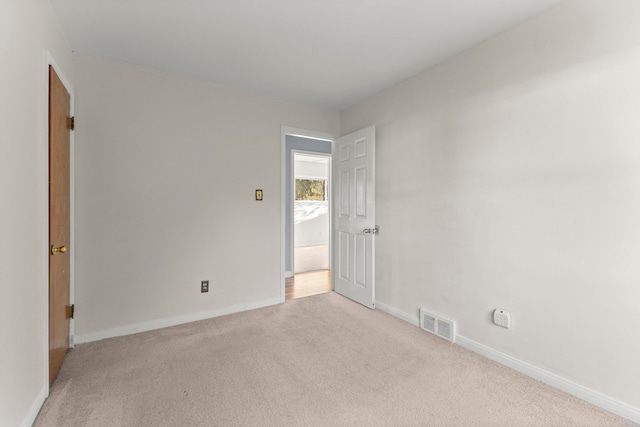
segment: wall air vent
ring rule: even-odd
[[[455,342],[455,322],[452,320],[434,314],[422,308],[420,310],[420,327],[426,331],[445,339],[451,342]]]

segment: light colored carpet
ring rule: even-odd
[[[329,293],[292,301],[276,306],[139,334],[80,345],[70,352],[34,426],[417,426],[629,426],[629,422],[432,335],[382,312],[369,310],[334,293]]]
[[[328,245],[317,245],[315,246],[296,247],[294,261],[295,264],[294,269],[295,274],[321,270],[329,270],[329,250]]]

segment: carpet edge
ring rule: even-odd
[[[583,400],[593,405],[627,419],[635,423],[640,423],[640,409],[599,392],[569,380],[559,375],[547,371],[536,366],[460,335],[456,334],[456,344],[473,352],[481,355],[530,377],[540,381],[573,396]],[[380,301],[376,301],[376,308],[415,326],[419,327],[419,317],[412,315]]]
[[[282,303],[281,298],[275,298],[264,301],[253,303],[212,310],[202,311],[176,316],[145,322],[136,323],[114,328],[106,329],[79,335],[74,335],[73,340],[74,344],[80,344],[98,341],[104,339],[134,334],[178,325],[191,322],[203,320],[246,311],[277,305]]]
[[[511,368],[523,374],[540,381],[566,393],[583,400],[605,410],[625,418],[634,422],[640,422],[640,409],[582,385],[574,382],[554,373],[547,371],[529,363],[476,342],[463,336],[456,335],[457,344],[467,349],[484,356],[494,361]]]

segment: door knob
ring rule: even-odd
[[[376,225],[374,228],[367,228],[363,230],[363,233],[366,234],[371,234],[378,235],[379,233],[379,226]]]
[[[52,245],[50,251],[52,256],[53,255],[56,253],[66,253],[67,249],[65,245],[58,247],[56,247]]]

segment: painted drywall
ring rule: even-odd
[[[377,125],[376,214],[382,231],[376,241],[376,295],[385,306],[416,316],[421,305],[456,320],[460,335],[639,409],[640,341],[634,337],[640,326],[640,125],[640,2],[629,0],[578,0],[565,2],[543,14],[341,113],[342,135],[369,125]],[[513,324],[510,330],[493,325],[489,318],[494,308],[510,310]]]
[[[328,159],[321,161],[308,161],[304,160],[307,156],[296,156],[295,162],[295,177],[298,179],[328,179],[329,173],[329,163]]]
[[[0,190],[2,201],[0,216],[0,298],[2,305],[0,312],[0,332],[4,350],[0,355],[0,426],[30,425],[48,393],[47,304],[48,275],[47,232],[48,201],[47,196],[47,67],[46,50],[69,81],[73,78],[71,49],[47,0],[7,0],[0,3],[0,55],[3,64],[0,68]]]
[[[294,245],[296,248],[310,246],[325,245],[329,245],[329,221],[328,202],[311,202],[297,201],[294,206],[294,210],[300,210],[308,214],[302,216],[301,220],[295,223],[294,240]],[[318,211],[323,212],[318,215]]]
[[[77,242],[76,275],[76,338],[81,341],[112,334],[171,323],[168,319],[189,320],[201,314],[223,313],[280,302],[282,285],[280,279],[281,125],[335,133],[339,126],[339,114],[333,111],[286,102],[275,98],[183,78],[121,63],[76,54],[74,58],[76,78],[76,238]],[[201,280],[210,280],[210,291],[205,294],[200,293]],[[255,201],[254,189],[263,189],[264,201]]]
[[[286,135],[285,142],[285,160],[285,177],[285,196],[287,201],[292,200],[293,177],[291,165],[292,154],[292,150],[300,150],[313,152],[330,154],[332,149],[332,143],[328,141],[307,138],[291,135]],[[293,260],[292,253],[294,245],[291,232],[292,228],[292,218],[291,203],[287,202],[285,206],[285,270],[289,275],[293,275]],[[337,135],[338,131],[329,134]]]

